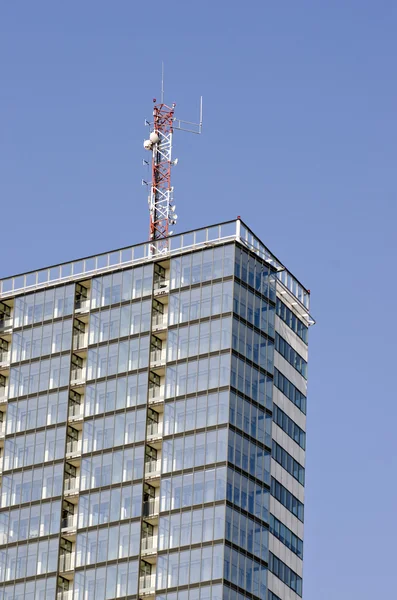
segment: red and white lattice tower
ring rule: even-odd
[[[174,115],[175,104],[168,106],[163,101],[163,88],[162,90],[162,100],[159,104],[154,98],[153,122],[145,122],[151,129],[149,139],[144,142],[144,148],[152,152],[150,193],[148,199],[150,218],[149,240],[153,242],[150,246],[150,254],[165,254],[168,250],[168,236],[172,233],[169,228],[176,223],[177,217],[173,200],[173,188],[171,184],[171,172],[172,166],[177,164],[177,159],[172,161],[172,149],[173,133],[175,129],[201,134],[202,126],[202,98],[200,102],[200,118],[199,123],[177,120]]]
[[[169,234],[169,225],[175,222],[171,180],[172,156],[172,144],[174,121],[174,114],[175,104],[168,106],[162,102],[154,105],[152,129],[149,140],[145,141],[145,148],[152,150],[152,161],[151,170],[152,177],[149,201],[150,223],[149,237],[150,241],[159,240],[166,240]],[[158,243],[156,247],[160,253],[163,248],[167,249],[166,241]]]

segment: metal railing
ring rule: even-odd
[[[147,437],[154,436],[158,437],[163,435],[163,423],[161,422],[152,422],[147,425]]]
[[[165,314],[161,313],[153,313],[152,316],[152,327],[168,326],[167,325],[168,315],[166,312]]]
[[[8,386],[0,386],[0,403],[4,402],[7,400],[8,394]]]
[[[73,600],[73,589],[69,589],[71,590],[66,590],[57,593],[57,600]]]
[[[149,402],[150,400],[154,401],[164,399],[165,387],[164,383],[163,385],[159,386],[155,386],[151,388],[149,388]]]
[[[150,260],[156,259],[160,255],[164,256],[163,240],[157,240],[85,258],[6,278],[0,280],[0,298],[4,298],[23,291],[40,289],[71,281],[84,279],[101,273],[146,263]],[[195,249],[205,248],[209,245],[221,244],[236,239],[236,221],[231,221],[178,235],[170,236],[167,241],[168,248],[166,253],[167,257],[184,252],[190,252]]]
[[[159,514],[160,503],[158,498],[154,498],[143,502],[143,516],[147,518],[155,516]]]
[[[154,281],[153,288],[155,291],[158,290],[166,290],[169,286],[169,280],[167,279],[160,279],[156,281]]]
[[[82,368],[73,368],[71,369],[71,373],[70,380],[72,385],[77,383],[81,381],[85,381],[86,375],[86,368],[84,367]]]
[[[61,554],[59,558],[59,571],[60,573],[74,570],[75,564],[75,554],[73,553],[64,553],[66,554]]]
[[[147,554],[151,552],[155,552],[157,549],[158,540],[158,536],[156,535],[157,536],[153,536],[142,538],[141,541],[141,553],[143,553]]]
[[[151,351],[150,356],[150,362],[153,363],[165,363],[166,361],[166,348],[162,348],[160,351],[160,349]]]
[[[74,418],[76,419],[84,416],[84,408],[83,404],[76,404],[74,403],[69,405],[68,410],[68,417],[70,418]]]
[[[149,575],[144,575],[139,578],[139,592],[142,594],[149,593],[153,591],[154,592],[156,584],[156,576],[155,574],[151,574]]]
[[[61,527],[62,530],[69,529],[76,529],[77,527],[77,523],[78,515],[77,513],[75,514],[71,514],[66,517],[62,518]]]
[[[11,356],[11,352],[9,351],[0,351],[0,365],[8,365],[10,362]]]
[[[90,300],[87,298],[83,299],[76,300],[75,305],[75,309],[76,311],[85,310],[89,310],[90,306]]]
[[[0,299],[12,296],[23,291],[34,290],[50,287],[58,284],[76,280],[80,280],[120,268],[125,268],[135,265],[144,264],[151,260],[155,260],[160,255],[169,257],[230,242],[239,242],[277,270],[277,279],[282,282],[305,308],[309,311],[310,293],[298,281],[240,219],[239,219],[171,236],[167,240],[167,246],[164,252],[163,240],[153,241],[97,255],[31,272],[13,276],[0,280]],[[157,280],[154,286],[155,290],[166,289],[169,284],[168,280]]]
[[[73,335],[73,350],[77,350],[88,347],[88,333],[79,333],[81,334],[77,334]]]
[[[81,438],[80,440],[75,440],[67,441],[66,446],[66,454],[81,454],[82,442]]]
[[[64,480],[64,492],[68,492],[70,494],[79,492],[80,484],[80,477],[71,477]]]
[[[4,331],[3,330],[12,328],[13,322],[13,318],[11,317],[8,317],[0,319],[0,331]]]
[[[153,476],[162,474],[161,473],[161,459],[156,459],[158,460],[153,460],[145,461],[145,475],[151,475]]]

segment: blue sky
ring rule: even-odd
[[[204,95],[204,129],[203,136],[175,135],[175,154],[180,160],[174,176],[179,231],[241,216],[312,292],[312,312],[318,323],[311,331],[310,347],[304,600],[368,600],[393,596],[397,530],[396,440],[395,425],[397,419],[394,345],[396,319],[390,307],[396,297],[396,189],[397,5],[393,0],[273,1],[154,2],[85,0],[62,3],[40,0],[0,3],[0,178],[2,255],[0,277],[146,240],[148,228],[146,190],[141,185],[145,118],[151,118],[152,98],[160,95],[161,60],[165,60],[167,101],[177,103],[177,116],[191,120],[197,116],[199,95]]]

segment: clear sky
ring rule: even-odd
[[[317,321],[310,338],[304,600],[370,600],[395,597],[397,518],[397,400],[395,344],[397,319],[391,307],[397,296],[396,272],[397,8],[396,0],[285,0],[139,2],[135,0],[9,1],[0,2],[0,150],[1,246],[0,277],[144,241],[148,230],[147,192],[141,185],[145,118],[151,118],[152,98],[160,95],[161,61],[165,60],[167,101],[177,103],[177,115],[190,121],[197,117],[199,94],[204,96],[204,131],[202,137],[176,134],[174,179],[179,231],[241,216],[312,292],[312,312]]]

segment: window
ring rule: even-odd
[[[226,446],[228,434],[228,429],[220,429],[185,436],[169,440],[164,440],[162,448],[162,472],[167,472],[181,470],[218,462],[226,461],[227,455]]]
[[[275,342],[275,348],[286,361],[290,364],[307,380],[307,363],[278,333],[276,333]]]
[[[233,355],[231,363],[231,385],[240,392],[245,395],[271,410],[272,406],[273,379],[268,376],[257,368],[249,364],[242,359]]]
[[[12,437],[6,437],[4,451],[4,470],[13,469],[34,464],[38,464],[63,458],[65,449],[65,427],[56,427],[38,432]]]
[[[109,600],[115,598],[137,595],[138,585],[138,571],[139,565],[137,559],[132,561],[124,562],[97,568],[92,568],[75,572],[74,581],[74,595],[78,598],[95,598],[95,600]]]
[[[274,349],[274,345],[273,341],[258,333],[252,328],[239,321],[238,319],[234,318],[233,323],[232,348],[239,353],[245,358],[255,363],[270,373],[273,373]]]
[[[228,443],[228,461],[260,480],[270,485],[270,452],[244,437],[236,432],[229,430]]]
[[[234,287],[233,304],[233,311],[238,315],[270,336],[274,338],[275,324],[275,308],[261,295],[252,291],[245,286],[235,281]]]
[[[134,338],[116,343],[111,343],[107,345],[89,349],[87,361],[87,379],[89,380],[113,375],[119,373],[148,367],[149,355],[149,336],[141,336],[143,337]]]
[[[113,414],[103,417],[96,417],[84,422],[82,441],[82,452],[86,453],[116,446],[142,441],[145,439],[146,408],[145,409],[131,410],[125,413],[119,413]]]
[[[272,302],[276,302],[276,275],[273,273],[268,264],[242,250],[236,248],[235,259],[235,274],[239,279],[264,296],[270,299]]]
[[[81,465],[81,491],[97,487],[139,479],[143,477],[144,455],[144,445],[133,447],[82,458]]]
[[[230,423],[243,431],[261,443],[271,447],[271,439],[272,417],[263,410],[255,405],[232,392],[230,395]]]
[[[90,317],[89,334],[89,344],[94,344],[110,340],[116,338],[132,335],[150,330],[151,306],[151,302],[148,300],[111,308],[91,313]]]
[[[224,593],[225,588],[220,584],[208,586],[201,586],[198,588],[193,588],[189,590],[180,590],[179,592],[163,593],[160,594],[156,593],[156,600],[226,600]],[[243,598],[238,598],[234,597],[233,600],[243,600]]]
[[[56,577],[43,577],[38,579],[16,584],[5,585],[3,588],[4,597],[2,597],[2,600],[24,600],[28,598],[54,598],[56,593]]]
[[[230,353],[180,363],[173,366],[168,366],[166,370],[166,397],[168,398],[230,385]]]
[[[307,345],[308,342],[308,327],[277,297],[276,309],[276,313]]]
[[[24,296],[15,297],[14,318],[14,327],[19,327],[41,322],[47,320],[72,314],[74,309],[75,287],[73,283],[55,288],[51,288],[44,291],[28,294]]]
[[[302,485],[304,485],[305,471],[304,467],[299,464],[289,453],[276,442],[273,439],[272,446],[272,457],[291,475]]]
[[[59,532],[60,522],[60,516],[61,500],[43,503],[30,506],[20,509],[0,512],[0,545],[39,537],[54,534]]]
[[[275,517],[272,515],[270,515],[269,529],[270,533],[274,535],[278,539],[288,548],[293,552],[300,558],[303,559],[303,541],[299,538],[288,528]]]
[[[161,478],[160,499],[160,510],[165,511],[187,507],[198,504],[203,504],[220,500],[224,500],[226,496],[226,467],[216,467],[179,475],[166,476]]]
[[[63,356],[55,356],[49,359],[34,362],[16,367],[11,367],[10,372],[10,383],[9,396],[10,398],[23,395],[33,394],[50,389],[67,386],[69,382],[70,362],[70,355]]]
[[[91,283],[91,309],[125,301],[141,297],[152,293],[153,281],[153,264],[149,264],[144,266],[125,270],[93,279]]]
[[[190,549],[179,552],[171,552],[168,554],[162,554],[157,556],[156,581],[156,589],[164,589],[170,587],[220,579],[223,577],[223,558],[224,546],[219,544],[212,546],[206,546],[201,548],[190,550]]]
[[[269,543],[268,538],[268,528],[262,524],[243,514],[239,511],[234,510],[228,507],[226,513],[226,539],[259,558],[265,561],[268,561],[268,547]]]
[[[78,533],[76,543],[76,567],[137,555],[139,554],[141,538],[140,522],[138,521],[112,526],[108,528],[95,529]]]
[[[276,424],[292,439],[304,450],[305,450],[306,435],[304,431],[283,411],[274,403],[273,406],[273,419]]]
[[[4,507],[53,497],[61,495],[62,491],[64,469],[62,463],[54,465],[42,466],[32,469],[26,469],[22,472],[3,474],[1,491],[2,495],[1,500],[1,506]]]
[[[164,410],[164,435],[169,435],[191,430],[203,428],[208,426],[226,423],[228,422],[229,391],[224,391],[201,395],[196,397],[165,403]]]
[[[274,369],[274,385],[292,402],[306,415],[306,408],[307,400],[305,396],[280,372],[276,369]]]
[[[107,412],[139,405],[146,405],[147,400],[148,376],[147,372],[146,372],[119,377],[100,382],[87,384],[85,391],[84,409],[86,417]]]
[[[271,572],[301,597],[302,597],[302,579],[284,563],[281,560],[271,553],[269,553],[269,571]]]
[[[269,501],[270,491],[265,485],[255,482],[247,476],[239,473],[228,467],[227,474],[227,500],[265,522],[268,522],[269,514]]]
[[[173,289],[232,275],[233,271],[234,244],[221,246],[176,257],[171,259],[171,268],[170,287]]]
[[[301,521],[304,522],[304,505],[283,486],[276,480],[273,477],[271,480],[271,495],[277,499],[282,505]]]
[[[236,550],[225,546],[224,573],[224,578],[234,584],[248,591],[262,599],[266,597],[267,581],[267,567],[256,560],[253,560]]]
[[[209,284],[178,292],[171,293],[169,297],[169,324],[173,325],[232,311],[232,297],[233,281],[227,281]]]
[[[80,495],[78,509],[78,527],[82,528],[100,525],[108,522],[135,518],[141,515],[142,507],[142,484],[136,484],[102,490]]]
[[[58,553],[59,539],[51,539],[38,542],[30,542],[16,546],[8,547],[0,549],[0,581],[6,581],[39,575],[45,573],[57,571],[58,564]]]
[[[7,434],[17,433],[32,429],[66,421],[67,416],[68,394],[67,390],[66,391],[44,394],[36,397],[32,397],[26,400],[13,401],[8,403],[7,412],[7,419],[6,423],[7,427]]]
[[[72,318],[66,320],[48,324],[43,326],[29,327],[13,333],[11,361],[13,363],[30,359],[38,358],[38,357],[58,352],[70,350],[72,338]]]
[[[232,321],[231,317],[222,317],[199,323],[195,325],[182,326],[177,329],[170,329],[168,333],[167,344],[167,361],[180,360],[192,356],[226,349],[231,347],[231,329]]]
[[[160,517],[159,526],[159,550],[164,550],[213,540],[224,539],[225,535],[225,505],[219,505],[217,506],[210,506],[189,511]]]

